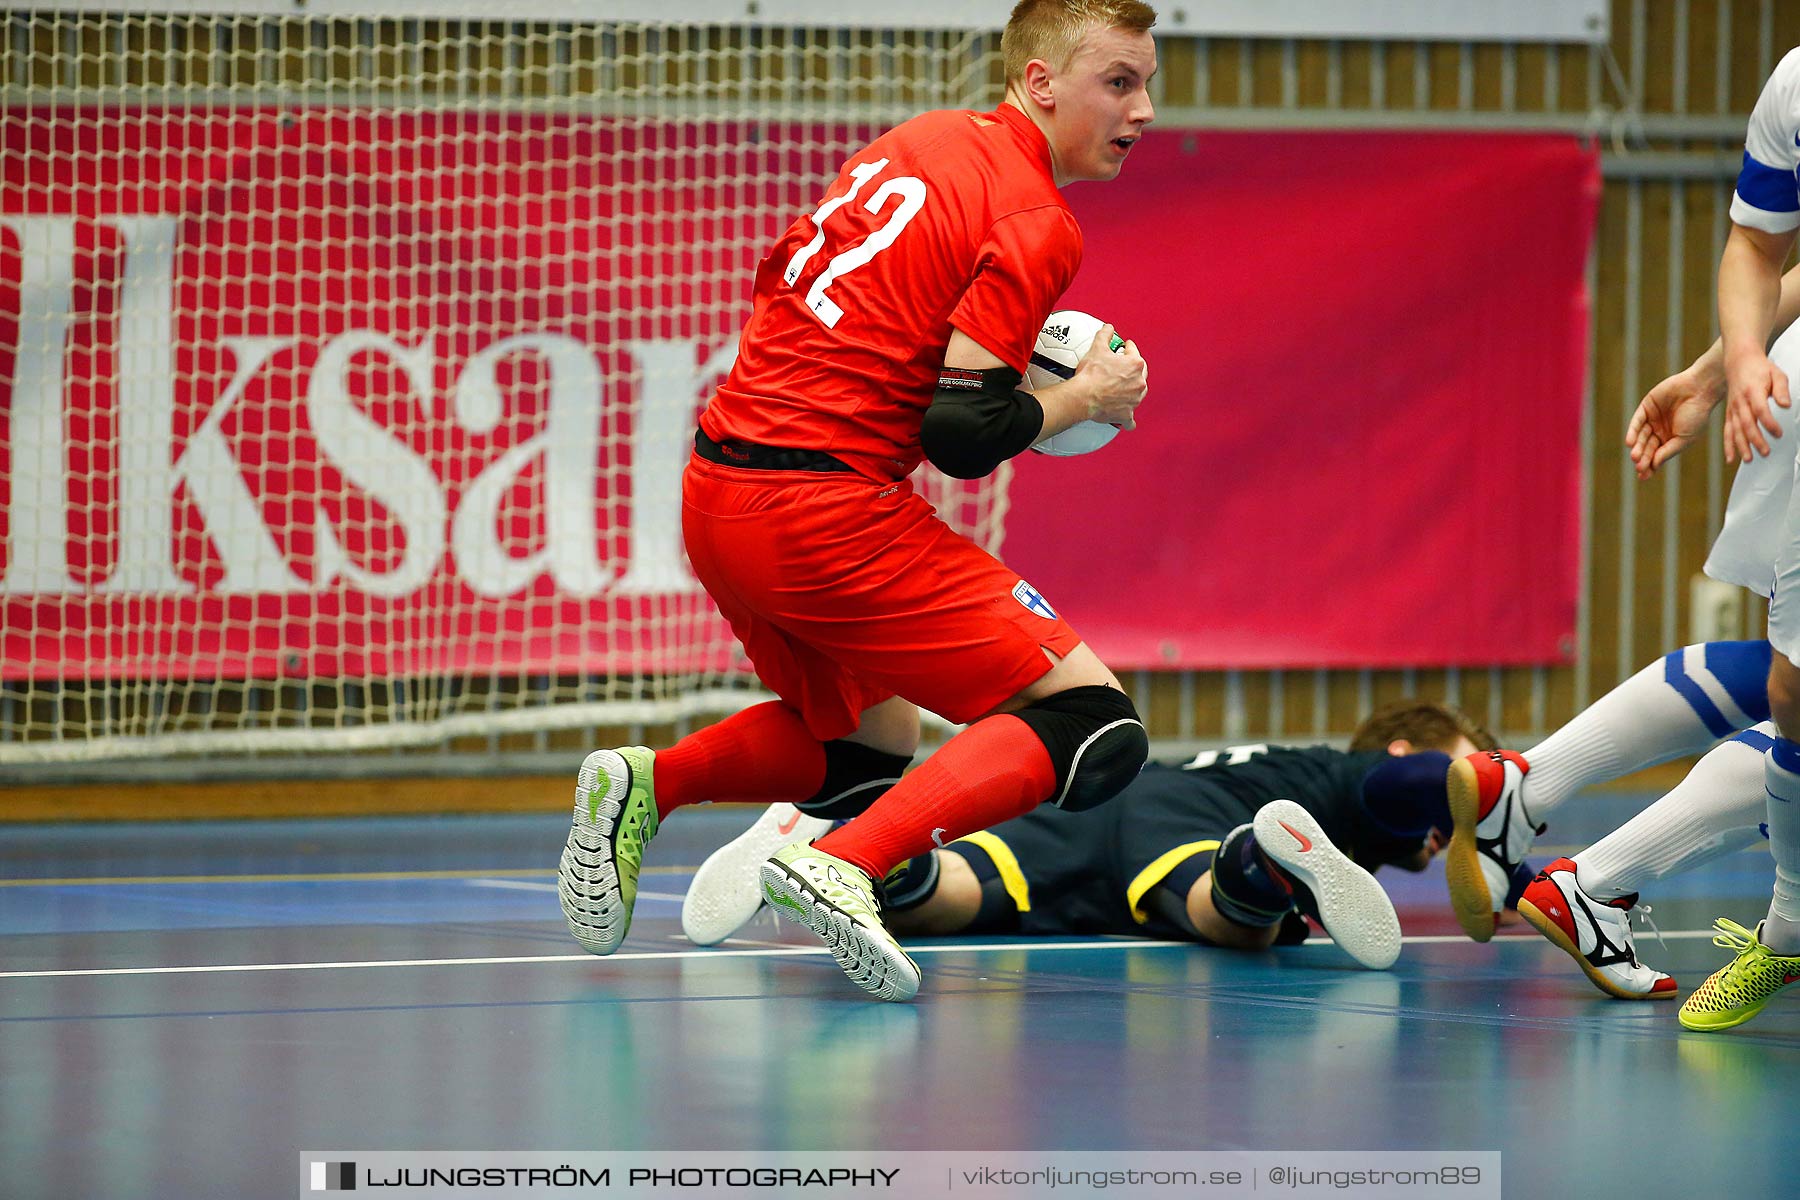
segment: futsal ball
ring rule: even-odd
[[[1027,370],[1027,379],[1034,392],[1070,379],[1105,323],[1079,310],[1059,310],[1050,314],[1039,333]],[[1040,441],[1030,448],[1036,452],[1056,456],[1072,456],[1086,454],[1103,447],[1118,435],[1119,426],[1090,420],[1081,422],[1062,432]],[[1115,333],[1109,347],[1115,352],[1122,350],[1126,342]]]

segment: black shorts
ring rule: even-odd
[[[991,861],[1019,913],[1019,932],[1029,935],[1117,934],[1195,940],[1195,934],[1158,917],[1144,902],[1152,888],[1174,876],[1190,884],[1209,868],[1212,854],[1227,833],[1253,816],[1239,800],[1178,770],[1151,765],[1117,798],[1095,809],[1076,814],[1045,806],[988,830],[950,843],[946,848],[978,866],[983,859]]]

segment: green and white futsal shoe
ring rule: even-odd
[[[596,955],[610,955],[623,942],[630,925],[645,844],[656,834],[659,822],[654,796],[653,751],[643,747],[597,750],[587,756],[578,776],[572,824],[559,865],[558,895],[571,934],[584,949]]]
[[[849,978],[878,999],[895,1001],[910,1000],[917,992],[922,978],[918,967],[881,923],[875,890],[869,876],[858,867],[806,844],[793,844],[779,850],[761,866],[762,891],[767,902],[777,910],[801,922],[822,938]]]
[[[759,819],[745,832],[710,855],[699,868],[684,897],[681,915],[683,932],[694,944],[708,946],[724,941],[755,916],[764,903],[760,874],[761,864],[776,851],[793,844],[809,842],[830,830],[831,820],[806,815],[789,802],[769,805]]]

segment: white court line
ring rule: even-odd
[[[468,881],[470,886],[512,890],[557,891],[557,884],[501,879],[476,879]],[[1460,935],[1421,935],[1402,938],[1403,944],[1445,944],[1472,940]],[[638,893],[639,898],[667,901],[684,901],[686,895],[643,891]],[[1713,935],[1714,929],[1665,933],[1663,938],[1693,938]],[[1327,945],[1334,944],[1329,937],[1308,938],[1307,944]],[[1502,940],[1509,937],[1530,940],[1529,935],[1498,935]],[[1134,944],[1174,945],[1180,942],[1154,943],[1140,941]],[[1642,934],[1647,932],[1643,927],[1638,927],[1637,932]],[[1655,938],[1654,932],[1648,932],[1649,938]],[[0,973],[0,978],[8,977]],[[760,945],[773,945],[765,942]]]
[[[1445,944],[1472,941],[1464,935],[1427,935],[1403,936],[1402,944]],[[1703,930],[1678,930],[1662,932],[1661,937],[1666,940],[1694,939],[1714,936],[1717,931],[1711,928]],[[1500,934],[1491,939],[1490,944],[1508,942],[1528,942],[1538,941],[1546,945],[1552,945],[1548,941],[1529,934]],[[1656,934],[1640,927],[1633,930],[1635,939],[1640,943],[1657,940]],[[1309,938],[1305,945],[1332,944],[1331,938]]]
[[[469,886],[486,888],[546,892],[555,893],[559,886],[554,883],[482,878],[467,881]],[[638,899],[649,899],[663,901],[681,901],[685,899],[684,894],[665,893],[650,891],[641,891],[637,893]]]
[[[597,962],[600,957],[584,953],[563,955],[296,963],[250,964],[0,972],[0,979],[311,970],[573,962]],[[908,947],[909,954],[921,954],[1009,950],[1081,950],[1192,945],[1188,942],[1120,938],[1115,941],[1097,941],[1032,943],[1026,942]],[[797,945],[790,948],[737,950],[699,949],[685,951],[606,955],[607,962],[665,961],[686,959],[815,956],[831,953],[827,947]]]
[[[298,963],[241,964],[0,972],[0,979],[13,979],[255,972],[576,962],[594,962],[598,956],[583,954]],[[906,946],[911,955],[995,951],[1078,951],[1104,949],[1157,948],[1196,945],[1187,941],[1120,938],[1101,941],[1043,942],[1022,941],[952,945]],[[607,962],[670,961],[697,959],[817,956],[830,953],[827,947],[794,946],[790,948],[729,950],[717,949],[621,954],[605,957]],[[1418,935],[1402,937],[1403,944],[1437,944],[1469,942],[1463,935]],[[1689,939],[1713,936],[1713,930],[1666,931],[1664,939]],[[1510,942],[1548,944],[1538,937],[1513,935],[1496,937],[1490,944]],[[1331,938],[1309,939],[1306,945],[1331,945]]]
[[[790,944],[773,941],[739,937],[732,937],[716,944],[727,946],[745,946],[781,949]]]

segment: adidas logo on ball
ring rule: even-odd
[[[1105,324],[1097,318],[1080,310],[1062,309],[1049,314],[1040,330],[1027,367],[1026,382],[1033,391],[1054,386],[1073,377],[1081,360]],[[1093,421],[1083,421],[1062,432],[1043,439],[1031,447],[1038,453],[1061,457],[1090,453],[1108,444],[1120,432],[1114,425]],[[1125,342],[1115,334],[1110,345],[1114,351],[1122,350]]]

